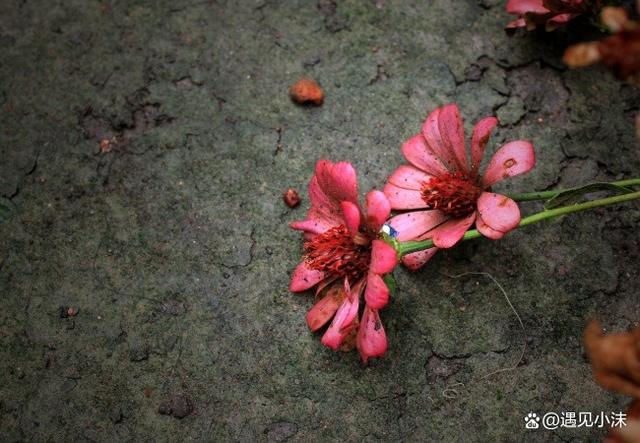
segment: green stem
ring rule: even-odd
[[[509,197],[515,201],[527,201],[546,200],[550,199],[563,192],[579,189],[579,187],[574,187],[576,188],[571,188],[558,190],[535,192],[516,194],[509,195]],[[630,179],[618,181],[611,182],[611,184],[619,186],[629,186],[640,185],[640,177],[635,179]]]
[[[640,199],[640,191],[624,194],[590,201],[569,206],[544,211],[522,218],[518,226],[521,227],[544,220],[572,213],[609,205]],[[400,242],[396,245],[399,256],[403,256],[415,252],[428,249],[434,246],[433,241],[429,239],[421,241],[414,241]],[[474,239],[482,236],[478,230],[469,230],[463,235],[462,240]],[[631,183],[626,183],[627,186]]]

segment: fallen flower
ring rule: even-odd
[[[632,83],[640,84],[640,22],[630,20],[627,13],[623,8],[608,7],[603,9],[602,16],[602,22],[615,34],[601,40],[573,45],[566,50],[563,59],[564,63],[573,68],[587,66],[595,63],[601,62],[615,73],[617,77]]]
[[[315,287],[319,300],[307,314],[307,324],[312,331],[317,331],[332,320],[322,339],[323,344],[335,350],[347,350],[357,346],[363,361],[383,355],[387,348],[387,339],[377,311],[387,304],[389,297],[389,290],[382,277],[393,270],[397,261],[395,249],[378,238],[380,229],[390,213],[390,203],[381,191],[370,191],[366,196],[366,211],[362,211],[358,204],[356,173],[351,164],[344,162],[335,163],[325,160],[319,160],[308,188],[311,205],[306,220],[293,222],[290,227],[304,232],[305,243],[303,260],[294,271],[290,286],[290,291],[299,292]],[[364,294],[365,307],[361,323],[358,318],[360,298]]]
[[[507,13],[520,16],[519,18],[507,24],[505,29],[508,33],[512,33],[518,28],[525,27],[530,31],[544,24],[546,31],[552,31],[565,24],[569,21],[583,14],[596,14],[600,7],[600,0],[508,0],[506,6]]]
[[[309,79],[301,79],[290,87],[290,97],[296,102],[300,104],[305,104],[310,103],[318,106],[322,104],[324,99],[324,93],[322,89],[316,81]]]
[[[625,426],[613,428],[611,433],[605,439],[603,443],[640,443],[640,399],[636,399],[628,408],[626,412],[626,424]]]
[[[463,124],[457,105],[452,104],[435,109],[424,122],[421,133],[412,137],[403,144],[402,153],[409,164],[398,167],[388,179],[384,192],[394,210],[417,210],[398,215],[389,220],[389,225],[398,232],[397,241],[432,239],[437,248],[449,248],[455,245],[474,223],[481,234],[492,239],[498,239],[517,226],[520,221],[520,212],[517,204],[510,198],[490,191],[491,186],[503,179],[529,172],[535,166],[535,158],[532,142],[520,140],[509,142],[500,148],[492,157],[483,175],[479,176],[479,169],[491,132],[499,121],[494,117],[483,118],[474,128],[471,143],[470,166],[465,145]],[[417,269],[432,257],[437,249],[431,248],[403,256],[403,263],[413,269]]]
[[[599,322],[593,320],[588,323],[583,336],[584,344],[590,359],[594,375],[599,384],[608,389],[640,399],[640,326],[633,331],[625,333],[616,333],[604,334]]]

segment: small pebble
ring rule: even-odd
[[[149,353],[149,349],[145,344],[139,343],[133,343],[129,348],[129,355],[130,361],[135,362],[140,362],[148,359]]]
[[[77,315],[79,311],[78,309],[71,307],[66,306],[62,306],[59,308],[59,312],[60,318],[64,318],[73,317]]]
[[[110,152],[112,147],[110,140],[105,138],[105,139],[100,140],[99,147],[100,145],[100,151],[102,154]]]
[[[297,207],[300,203],[301,199],[297,191],[291,188],[289,188],[283,195],[284,202],[285,202],[288,207],[293,208]]]
[[[322,104],[324,99],[324,93],[322,89],[315,80],[308,79],[302,79],[291,86],[289,93],[292,100],[300,104],[312,104],[318,106]]]
[[[122,409],[118,406],[114,406],[109,413],[109,417],[111,421],[115,424],[119,423],[122,421],[123,417]]]

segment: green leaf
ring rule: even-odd
[[[558,194],[546,202],[544,206],[547,210],[569,205],[575,203],[581,199],[584,195],[600,191],[611,191],[616,194],[624,194],[634,192],[632,189],[610,183],[602,182],[596,182],[577,188],[567,190]]]
[[[392,298],[395,297],[395,293],[397,289],[397,284],[393,274],[389,273],[384,276],[383,279],[389,290],[389,293]]]

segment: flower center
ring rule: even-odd
[[[482,191],[474,181],[459,173],[449,174],[439,177],[433,177],[428,181],[423,183],[422,193],[422,197],[429,209],[437,209],[453,217],[463,217],[468,215],[476,209],[476,202]]]
[[[304,259],[309,267],[335,277],[349,277],[352,282],[364,276],[368,270],[371,256],[371,243],[373,239],[369,233],[359,233],[353,238],[345,226],[341,225],[332,228],[310,240],[304,244],[305,253]]]

